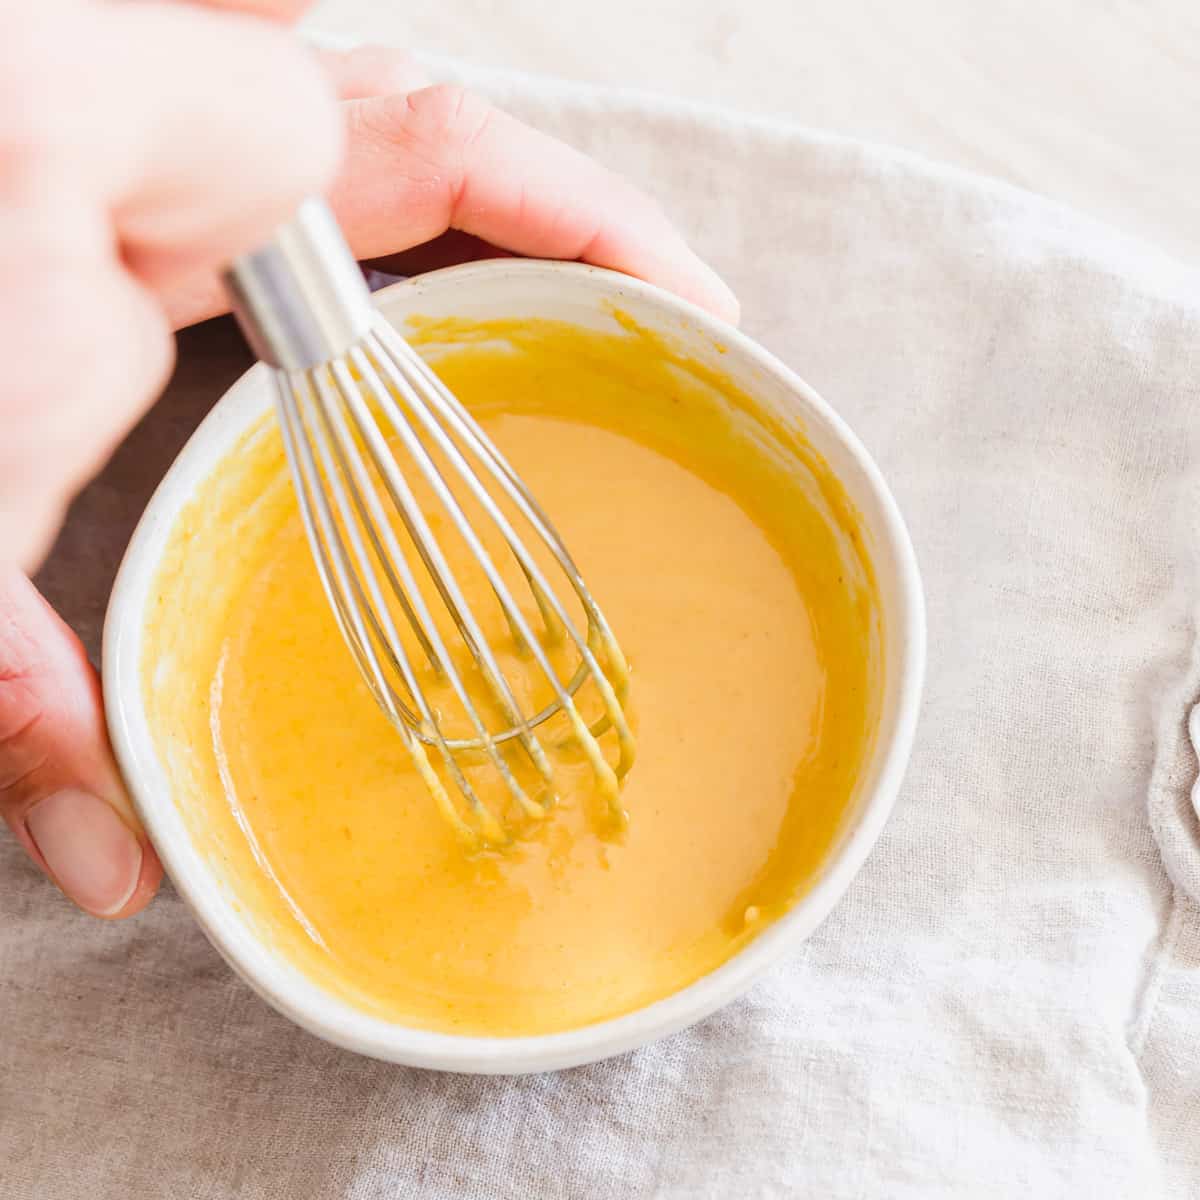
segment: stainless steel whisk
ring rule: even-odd
[[[636,746],[625,711],[628,669],[617,642],[552,522],[473,417],[373,305],[362,275],[325,203],[310,199],[268,245],[235,261],[225,277],[235,312],[256,355],[273,369],[278,414],[290,472],[316,568],[343,637],[377,703],[398,731],[429,790],[449,820],[465,835],[491,845],[509,840],[516,813],[536,819],[556,800],[555,767],[538,731],[559,714],[585,757],[612,818],[624,821],[618,790],[633,761]],[[550,702],[527,714],[432,525],[447,518],[486,581],[521,655],[535,664],[549,686]],[[510,553],[542,626],[540,637],[491,549],[498,537]],[[456,698],[467,726],[455,737],[430,697],[423,675]],[[507,803],[487,806],[469,776],[481,762],[499,774]],[[557,567],[587,622],[582,631],[537,559]],[[547,646],[565,637],[579,662],[567,679],[557,673]],[[483,682],[499,719],[482,712],[468,683],[473,674]],[[587,686],[598,696],[600,715],[585,721],[578,694]],[[417,499],[413,484],[433,496],[439,518]],[[407,534],[409,553],[401,546],[396,521]],[[416,577],[420,567],[433,588],[421,588]],[[536,796],[518,775],[538,781]],[[445,776],[461,798],[457,803],[442,781]],[[601,741],[612,732],[615,752]]]

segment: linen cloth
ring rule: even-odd
[[[931,653],[922,723],[900,805],[867,866],[823,928],[740,1002],[673,1038],[602,1064],[538,1077],[473,1079],[386,1066],[327,1046],[276,1015],[229,972],[168,888],[138,920],[105,926],[79,915],[34,872],[10,838],[0,842],[0,1195],[7,1200],[169,1198],[622,1197],[1179,1197],[1200,1194],[1200,837],[1190,794],[1197,768],[1186,725],[1200,688],[1196,633],[1200,496],[1200,279],[1167,257],[1033,196],[889,150],[634,95],[477,71],[468,78],[509,109],[647,184],[742,296],[745,328],[793,366],[845,416],[877,458],[905,513],[925,576]],[[148,490],[201,413],[242,364],[235,331],[220,324],[185,335],[183,367],[167,398],[78,503],[41,583],[94,649],[114,563]]]

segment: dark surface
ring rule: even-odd
[[[170,464],[213,404],[253,361],[232,318],[220,318],[184,331],[178,335],[178,363],[164,395],[125,439],[103,471],[76,498],[50,556],[35,579],[46,597],[79,634],[94,662],[98,662],[101,635],[110,589],[126,546],[144,508]]]

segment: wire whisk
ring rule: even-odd
[[[268,245],[235,261],[226,278],[236,314],[254,351],[273,371],[279,422],[299,509],[319,577],[342,635],[374,699],[400,735],[419,774],[444,815],[470,841],[492,846],[508,842],[522,821],[540,819],[557,800],[562,746],[569,746],[585,762],[607,815],[619,827],[625,819],[619,793],[637,750],[627,714],[629,668],[614,635],[553,523],[474,417],[376,308],[332,215],[322,202],[311,199]]]

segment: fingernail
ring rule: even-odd
[[[136,837],[111,806],[93,795],[77,790],[63,790],[39,802],[27,815],[26,827],[58,885],[77,905],[96,916],[112,916],[124,908],[136,888],[142,866],[142,849]]]

